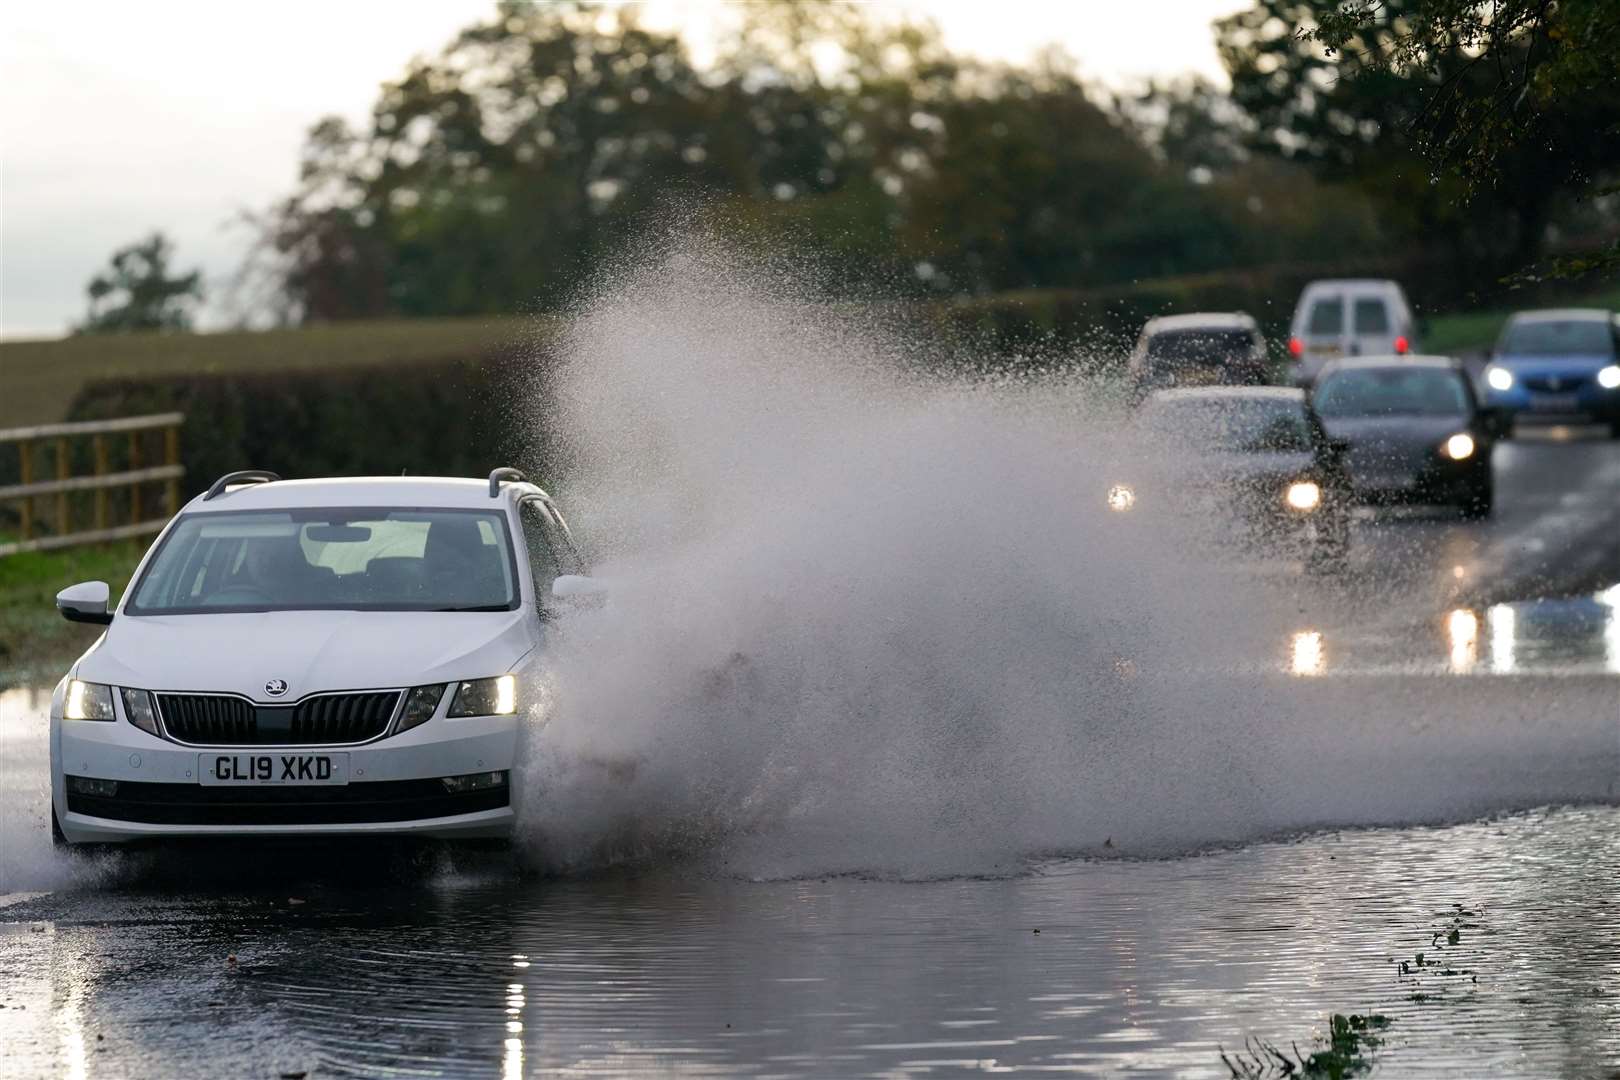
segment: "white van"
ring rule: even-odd
[[[1294,366],[1294,383],[1308,387],[1325,363],[1344,357],[1392,355],[1405,355],[1418,352],[1417,328],[1413,313],[1401,287],[1395,281],[1375,279],[1341,279],[1310,282],[1303,290],[1293,315],[1288,346]]]

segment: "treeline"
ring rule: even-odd
[[[1087,289],[1145,279],[1278,264],[1419,260],[1443,270],[1413,284],[1421,301],[1444,304],[1536,258],[1553,222],[1583,235],[1611,225],[1613,207],[1576,202],[1566,161],[1519,153],[1488,187],[1439,176],[1424,154],[1420,116],[1427,89],[1486,80],[1460,48],[1436,68],[1350,79],[1368,60],[1294,33],[1334,6],[1329,0],[1264,0],[1215,28],[1234,92],[1195,82],[1164,84],[1127,98],[1099,93],[1057,52],[1030,66],[991,65],[951,52],[926,24],[882,22],[863,6],[811,2],[739,5],[713,66],[697,68],[683,40],[639,25],[633,6],[507,3],[384,89],[363,129],[329,118],[313,128],[303,154],[300,188],[264,215],[257,266],[289,321],[553,310],[646,228],[674,214],[703,214],[712,226],[765,244],[799,243],[834,262],[848,295],[958,296],[1037,288]],[[1390,0],[1388,27],[1368,32],[1375,47],[1423,0]]]

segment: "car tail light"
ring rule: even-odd
[[[1403,336],[1396,336],[1394,343],[1394,349],[1397,354],[1403,355],[1408,352],[1410,345],[1407,337]]]
[[[1303,355],[1304,349],[1304,344],[1302,340],[1297,337],[1290,337],[1288,347],[1291,356],[1298,360]]]

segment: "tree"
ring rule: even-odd
[[[271,214],[274,247],[287,258],[286,288],[308,319],[522,310],[536,303],[553,305],[567,297],[626,223],[663,193],[699,186],[726,166],[713,145],[725,136],[710,124],[710,91],[697,76],[677,38],[640,29],[630,8],[602,12],[577,3],[545,5],[502,3],[491,21],[465,29],[439,57],[414,63],[400,81],[385,86],[366,131],[356,132],[334,117],[315,126],[305,147],[300,189]]]
[[[1538,175],[1584,202],[1620,194],[1620,5],[1611,0],[1492,0],[1423,0],[1389,31],[1389,48],[1373,56],[1375,69],[1420,71],[1439,76],[1442,56],[1459,53],[1469,58],[1459,75],[1443,80],[1430,92],[1414,124],[1431,163],[1459,175],[1474,192],[1516,179],[1504,167],[1528,154],[1542,164]],[[1302,37],[1322,43],[1331,55],[1344,51],[1371,28],[1391,22],[1384,3],[1362,0],[1323,13],[1317,27],[1301,29]],[[1599,253],[1556,258],[1543,268],[1552,277],[1620,270],[1620,241]],[[1535,278],[1535,268],[1520,267],[1516,279]]]
[[[204,299],[200,270],[170,277],[169,267],[175,247],[160,231],[114,252],[108,269],[92,278],[87,287],[90,304],[86,321],[76,329],[82,333],[112,333],[146,330],[190,331],[194,307]]]
[[[1439,235],[1452,251],[1459,275],[1477,265],[1489,279],[1530,265],[1543,250],[1548,224],[1578,199],[1589,199],[1620,166],[1620,87],[1613,66],[1620,51],[1620,7],[1611,0],[1492,0],[1258,0],[1254,7],[1218,23],[1219,46],[1233,81],[1234,99],[1259,122],[1258,148],[1312,165],[1321,175],[1352,176],[1379,196],[1397,234],[1416,242]]]

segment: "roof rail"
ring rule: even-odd
[[[493,470],[489,475],[489,497],[494,498],[498,497],[499,491],[499,486],[502,481],[527,482],[526,476],[519,470],[509,467],[503,467]]]
[[[229,486],[280,481],[283,477],[271,471],[260,469],[248,469],[229,473],[221,477],[213,483],[204,496],[204,501],[210,500],[224,493]]]

